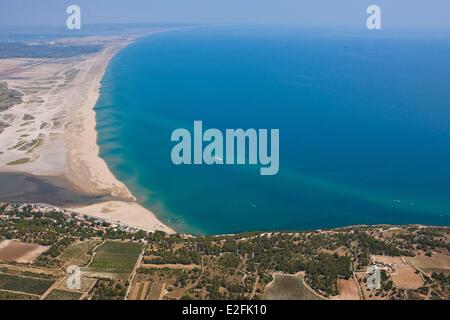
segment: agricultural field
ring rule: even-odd
[[[85,292],[89,292],[95,285],[98,280],[98,278],[87,276],[82,272],[81,274],[80,289],[76,291]],[[71,291],[71,290],[67,285],[67,277],[64,277],[63,281],[60,283],[57,289],[67,291]]]
[[[383,266],[387,266],[390,277],[397,288],[402,289],[417,289],[424,285],[424,283],[418,271],[412,266],[406,263],[405,259],[401,257],[377,256],[375,255],[371,257],[374,263],[379,263]]]
[[[102,245],[97,248],[96,253],[112,254],[123,255],[134,255],[138,256],[140,253],[142,249],[142,244],[137,242],[132,242],[114,241],[106,240]]]
[[[397,266],[397,274],[389,274],[396,288],[401,289],[417,289],[423,286],[424,282],[421,277],[417,270],[411,266],[406,264]]]
[[[90,240],[85,241],[78,241],[68,246],[64,251],[58,258],[64,262],[66,266],[73,265],[82,267],[88,264],[90,260],[92,255],[92,251],[101,241]]]
[[[159,300],[164,292],[165,284],[163,283],[154,282],[156,283],[152,283],[150,290],[147,297],[148,300]]]
[[[164,293],[165,287],[165,282],[155,282],[145,281],[143,282],[136,282],[132,287],[130,293],[128,297],[129,300],[160,300]]]
[[[316,294],[309,288],[305,285],[304,279],[300,276],[294,275],[281,274],[275,273],[273,276],[274,280],[266,287],[265,292],[265,299],[272,300],[321,300],[322,298]]]
[[[56,299],[129,300],[228,299],[250,300],[255,299],[306,299],[429,300],[450,298],[450,228],[417,226],[360,226],[326,230],[285,233],[281,232],[249,233],[213,236],[168,235],[162,232],[147,233],[141,230],[131,230],[86,216],[78,216],[73,213],[35,205],[0,204],[0,299]],[[67,267],[71,265],[81,266],[81,289],[73,290],[67,287]],[[367,268],[374,265],[381,269],[381,287],[375,290],[367,286]],[[30,255],[36,248],[43,251],[36,259]]]
[[[188,269],[184,270],[179,268],[173,269],[166,268],[166,269],[157,268],[153,269],[147,268],[138,268],[132,287],[129,298],[131,300],[138,299],[139,295],[139,291],[143,292],[139,297],[145,297],[146,300],[159,300],[160,298],[169,299],[180,299],[186,294],[195,294],[195,292],[190,292],[199,284],[198,282],[201,270],[197,268],[192,270]],[[146,288],[141,286],[146,283]]]
[[[55,289],[57,290],[52,290],[48,296],[44,299],[46,300],[79,300],[82,295],[82,293],[70,291]]]
[[[39,299],[39,297],[34,295],[30,295],[13,292],[5,291],[1,291],[0,289],[0,300],[35,300]]]
[[[335,297],[333,297],[333,299],[338,300],[361,300],[361,298],[358,285],[354,278],[352,278],[347,280],[345,279],[339,279],[337,285],[338,283],[338,289],[339,295]]]
[[[0,273],[0,290],[29,294],[37,295],[41,295],[47,291],[54,282],[53,280],[34,277],[30,277],[26,276]]]
[[[128,297],[129,300],[145,300],[147,299],[148,291],[151,286],[150,282],[135,282],[133,286],[132,286],[129,294]]]
[[[405,258],[410,264],[420,269],[424,272],[430,274],[434,272],[441,273],[450,274],[450,255],[435,253],[431,257],[424,254],[418,255],[414,257],[409,257]]]
[[[48,247],[35,244],[25,243],[20,241],[8,240],[0,242],[0,261],[26,263],[31,263],[39,256],[43,253],[48,250]]]
[[[91,272],[119,274],[127,274],[131,273],[135,266],[142,249],[142,243],[130,242],[107,241],[96,249],[92,261],[88,266],[87,270]]]
[[[295,233],[250,233],[239,235],[203,237],[162,236],[158,234],[149,237],[143,258],[135,276],[129,298],[136,299],[139,291],[148,290],[146,298],[163,299],[310,299],[354,300],[367,299],[371,300],[402,299],[445,299],[449,294],[449,278],[440,273],[425,274],[416,268],[408,259],[416,259],[443,270],[449,257],[448,228],[375,226],[377,227],[358,227]],[[368,265],[378,264],[382,269],[381,288],[376,290],[367,288],[366,283]],[[152,285],[164,284],[163,292],[151,294]],[[151,287],[137,287],[149,282]]]

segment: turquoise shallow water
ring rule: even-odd
[[[366,33],[334,33],[324,30],[314,32],[291,28],[248,28],[228,27],[191,29],[163,33],[144,38],[122,50],[113,58],[102,81],[101,95],[96,107],[101,154],[119,179],[125,182],[142,203],[179,231],[202,233],[224,233],[255,230],[301,230],[359,224],[390,223],[394,224],[415,223],[450,225],[450,42],[448,37],[440,38],[401,36],[370,36]],[[194,120],[202,120],[205,127],[226,128],[280,128],[280,170],[277,176],[259,176],[259,166],[174,166],[170,159],[172,130],[180,127],[191,128]]]

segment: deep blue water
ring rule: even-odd
[[[360,224],[390,223],[395,224],[414,223],[450,225],[450,42],[448,37],[416,37],[400,33],[393,36],[370,33],[353,33],[303,30],[292,28],[250,28],[228,27],[191,29],[162,33],[141,39],[118,53],[111,62],[102,81],[101,96],[96,106],[101,153],[117,177],[125,183],[144,205],[152,210],[164,221],[182,232],[221,233],[255,230],[300,230]],[[280,128],[280,170],[277,176],[259,176],[259,166],[174,166],[170,160],[172,130],[180,127],[191,128],[194,120],[202,120],[204,127],[227,128]]]

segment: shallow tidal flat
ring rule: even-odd
[[[0,60],[0,94],[2,101],[0,108],[0,172],[20,172],[40,176],[66,177],[78,190],[97,196],[110,193],[114,190],[117,196],[120,192],[121,184],[116,182],[98,156],[96,148],[95,115],[92,108],[98,95],[99,81],[106,65],[115,52],[126,42],[127,38],[114,37],[98,38],[78,38],[69,45],[63,38],[59,41],[64,48],[85,44],[88,49],[94,42],[96,50],[78,53],[70,56],[50,55],[46,58],[24,57]]]
[[[127,34],[122,36],[109,36],[77,37],[57,40],[61,45],[54,48],[61,54],[51,55],[45,58],[33,56],[7,59],[0,59],[0,79],[2,92],[8,97],[7,104],[0,111],[0,172],[9,173],[0,179],[0,201],[39,202],[69,208],[78,212],[116,221],[148,230],[174,231],[162,224],[151,212],[140,206],[124,184],[116,179],[103,159],[99,157],[94,106],[99,95],[100,81],[110,60],[117,52],[140,34]],[[75,50],[76,54],[62,54],[59,50],[84,47],[82,52]]]
[[[16,90],[9,89],[6,83],[0,83],[0,112],[3,111],[8,110],[8,109],[16,104],[20,104],[22,102],[22,98],[23,94]]]
[[[67,105],[76,75],[79,71],[75,68],[76,62],[72,59],[67,59],[53,63],[50,59],[11,59],[9,60],[0,60],[0,75],[3,81],[0,87],[0,95],[9,97],[2,102],[0,109],[0,123],[2,139],[0,141],[0,165],[7,171],[29,171],[35,173],[57,171],[62,174],[62,164],[64,155],[63,136],[64,127],[67,123],[68,110]],[[37,161],[41,163],[33,165]],[[25,169],[20,167],[26,165]]]
[[[111,197],[105,196],[98,196],[96,197],[84,194],[71,188],[69,182],[63,178],[47,177],[48,178],[38,177],[17,173],[0,173],[0,201],[9,202],[17,202],[44,203],[57,206],[80,205],[87,205],[97,202],[111,200]]]
[[[72,134],[76,134],[76,130],[86,130],[76,120],[80,118],[81,111],[90,107],[76,96],[88,96],[88,90],[98,75],[98,67],[92,65],[99,58],[103,57],[100,53],[89,56],[34,58],[16,58],[0,60],[0,171],[6,172],[0,175],[0,200],[7,201],[41,202],[57,205],[68,205],[85,203],[91,204],[93,199],[105,199],[101,196],[108,191],[88,195],[67,176],[68,143]]]

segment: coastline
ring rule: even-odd
[[[0,114],[0,118],[12,120],[1,135],[0,172],[29,174],[35,177],[59,177],[68,181],[74,191],[96,198],[111,198],[107,201],[66,207],[79,213],[129,224],[150,231],[160,230],[169,233],[175,233],[173,229],[160,222],[154,214],[137,203],[135,198],[124,184],[118,180],[110,170],[104,159],[100,158],[97,138],[95,105],[100,95],[101,82],[109,62],[118,52],[139,37],[162,31],[157,30],[133,36],[97,38],[93,41],[102,41],[106,44],[101,51],[92,54],[60,59],[47,59],[29,67],[25,66],[20,59],[7,59],[0,62],[0,77],[3,65],[7,66],[8,75],[0,80],[7,83],[9,87],[23,93],[23,102]],[[18,72],[11,72],[11,67]]]
[[[68,188],[91,198],[86,201],[66,201],[63,206],[112,219],[125,219],[143,225],[137,217],[132,217],[128,212],[137,210],[134,205],[135,198],[126,185],[117,179],[111,171],[118,173],[121,168],[111,167],[100,157],[96,126],[101,130],[103,124],[97,124],[96,113],[95,106],[100,94],[100,84],[109,62],[122,49],[132,42],[137,37],[96,37],[98,41],[103,41],[105,49],[100,52],[59,59],[0,59],[0,83],[5,79],[11,88],[24,94],[24,102],[0,113],[0,121],[7,121],[9,126],[0,133],[0,172],[25,173],[45,181],[49,178],[64,179]],[[327,181],[326,176],[301,174],[290,168],[285,169],[288,184],[280,184],[280,193],[287,200],[272,221],[275,203],[271,197],[264,197],[264,192],[272,190],[269,184],[257,192],[234,194],[232,206],[226,208],[227,214],[218,213],[214,219],[202,219],[205,215],[195,205],[186,206],[186,199],[195,195],[198,183],[189,188],[192,178],[187,175],[177,177],[179,182],[165,189],[156,189],[161,196],[168,195],[175,200],[170,207],[173,212],[183,212],[183,217],[168,220],[180,232],[196,232],[183,227],[194,226],[196,222],[213,222],[211,229],[197,228],[206,234],[234,232],[246,230],[279,230],[288,227],[305,229],[346,225],[356,222],[387,222],[395,224],[414,222],[437,225],[446,221],[445,211],[440,216],[421,213],[424,206],[420,197],[412,193],[411,198],[399,189],[385,197],[366,190],[358,190],[350,184],[340,184],[339,179]],[[147,55],[138,56],[133,49],[125,52],[124,69],[130,70],[134,58],[138,72],[141,61],[148,63],[159,63],[158,59],[147,59]],[[145,178],[146,169],[135,166],[135,170],[141,169],[143,187],[151,190],[151,181],[157,188],[159,183],[163,188],[165,183],[158,176]],[[335,207],[336,211],[329,219],[321,219],[324,206],[328,206],[328,198],[332,201],[349,201]],[[151,223],[145,223],[145,228],[160,230],[160,221],[148,210]],[[211,197],[204,197],[201,203],[207,212],[214,204]],[[155,160],[159,148],[149,148],[148,156]],[[164,84],[162,74],[153,74],[155,83]],[[144,204],[149,208],[164,208],[157,203],[153,207],[151,199]],[[248,213],[239,225],[235,224],[242,212]],[[136,95],[137,106],[146,98],[144,89],[144,97]],[[126,83],[131,77],[117,70]],[[182,73],[172,74],[174,81],[182,78]],[[302,211],[316,217],[303,219]],[[368,174],[368,178],[382,174],[374,171]],[[135,194],[145,201],[146,192]],[[166,58],[173,62],[178,52]],[[193,59],[192,69],[201,62]],[[358,219],[354,219],[353,208],[357,209]],[[214,185],[215,180],[211,179],[204,185]],[[30,200],[28,193],[19,200]],[[308,188],[312,189],[311,193],[300,194]],[[136,159],[144,159],[143,153],[139,153]],[[281,193],[282,187],[287,189],[291,193]],[[340,213],[349,203],[348,212]],[[290,182],[301,189],[290,188]],[[83,41],[80,37],[72,42]],[[105,81],[105,86],[109,86],[111,82]],[[129,90],[122,90],[128,96]],[[0,192],[0,200],[5,195]],[[51,198],[47,190],[47,199]],[[188,190],[185,195],[182,189]],[[169,210],[165,211],[170,218]]]
[[[135,38],[105,49],[99,60],[99,70],[94,76],[93,83],[84,103],[83,114],[80,120],[82,130],[79,130],[77,125],[71,126],[71,136],[67,141],[70,150],[67,155],[67,166],[66,177],[84,192],[95,194],[107,189],[111,196],[126,201],[108,201],[85,206],[78,206],[70,208],[83,214],[88,214],[95,217],[123,222],[140,227],[147,230],[157,230],[174,233],[173,229],[160,222],[156,215],[136,202],[136,199],[125,185],[114,176],[106,162],[99,154],[100,150],[97,142],[96,117],[95,106],[100,95],[101,81],[112,58],[123,48],[133,42]],[[83,176],[86,170],[91,172],[88,176]]]
[[[73,113],[69,117],[73,119],[71,124],[67,126],[67,133],[65,137],[65,141],[67,146],[65,176],[79,189],[89,194],[99,194],[106,192],[116,198],[128,201],[135,201],[135,198],[124,184],[117,180],[109,169],[106,163],[99,155],[99,147],[97,143],[96,116],[94,109],[96,103],[100,95],[101,80],[105,72],[109,62],[119,50],[129,44],[128,41],[122,44],[119,44],[108,47],[101,52],[96,59],[91,60],[92,65],[90,67],[92,71],[86,75],[87,79],[86,83],[90,83],[90,85],[83,87],[84,93],[80,94],[80,105],[82,106],[79,110],[73,109]],[[77,89],[77,93],[81,92]]]

